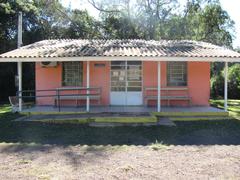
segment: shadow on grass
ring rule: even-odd
[[[222,145],[240,145],[240,121],[232,119],[234,120],[206,121],[180,121],[176,122],[177,126],[173,127],[156,126],[150,127],[105,127],[98,128],[80,124],[53,124],[38,122],[17,122],[6,120],[0,121],[0,142],[13,143],[18,143],[22,144],[27,143],[31,143],[45,145],[47,144],[60,146],[79,145],[104,145],[102,146],[111,145],[141,145],[145,146],[157,142],[168,145],[213,145],[217,144]],[[22,149],[20,145],[18,149]],[[33,151],[34,147],[32,147]]]

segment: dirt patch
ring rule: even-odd
[[[0,179],[207,179],[211,178],[220,179],[236,179],[240,178],[240,146],[227,145],[199,146],[167,146],[159,144],[144,146],[128,146],[124,145],[118,146],[88,146],[84,145],[66,146],[44,145],[0,144]]]

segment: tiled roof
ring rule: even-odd
[[[185,40],[162,40],[158,41],[152,40],[95,40],[73,39],[64,39],[60,40],[46,40],[40,41],[0,55],[0,58],[36,58],[59,57],[81,57],[85,56],[106,57],[206,57],[229,58],[240,58],[240,54],[234,51],[208,43],[202,42],[193,41]]]

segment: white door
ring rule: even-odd
[[[110,97],[111,105],[142,105],[142,62],[136,61],[113,61],[111,64],[111,90]]]

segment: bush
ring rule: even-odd
[[[231,99],[240,99],[240,64],[234,64],[229,68],[228,75],[228,97]],[[222,98],[224,95],[224,71],[222,71],[222,72],[215,76],[211,78],[211,97],[214,98]]]
[[[240,64],[235,64],[229,68],[228,78],[229,78],[228,84],[228,88],[229,92],[228,94],[229,98],[234,99],[239,99],[240,97]]]
[[[222,99],[224,95],[224,77],[222,73],[219,73],[219,74],[212,77],[211,80],[211,98],[218,99]]]

